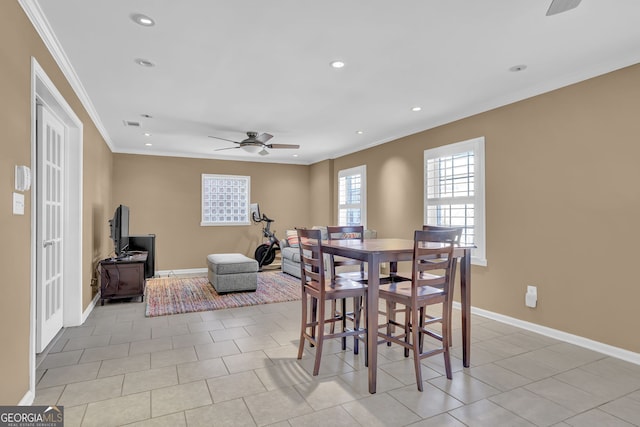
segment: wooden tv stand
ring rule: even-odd
[[[101,305],[104,305],[104,299],[114,299],[139,297],[141,302],[143,301],[145,280],[144,270],[147,259],[147,252],[137,252],[130,255],[118,258],[108,258],[100,261],[101,277]]]

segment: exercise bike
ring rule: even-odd
[[[262,230],[263,236],[267,238],[267,242],[260,245],[255,249],[254,257],[258,262],[260,268],[265,265],[270,265],[275,259],[276,251],[280,249],[279,240],[271,230],[271,223],[275,221],[269,218],[264,214],[260,215],[259,207],[256,205],[252,207],[252,218],[254,222],[258,223],[262,222],[265,223]]]

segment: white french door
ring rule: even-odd
[[[45,106],[37,105],[37,147],[36,151],[37,167],[36,203],[37,207],[36,246],[36,353],[42,352],[63,326],[63,261],[64,187],[64,170],[65,126]]]

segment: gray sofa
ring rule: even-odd
[[[281,266],[282,272],[287,273],[300,279],[301,274],[300,269],[300,258],[299,247],[290,247],[287,237],[280,240],[281,256],[282,262]],[[377,232],[374,230],[364,230],[364,239],[377,238]],[[314,226],[311,228],[322,230],[322,238],[323,240],[328,238],[326,226]],[[328,255],[325,259],[325,270],[329,268]]]
[[[296,277],[301,278],[300,265],[300,258],[299,247],[291,247],[287,238],[286,237],[280,240],[281,256],[282,262],[281,266],[282,272],[287,273]],[[322,239],[327,239],[327,229],[323,226],[314,226],[311,228],[322,230]]]

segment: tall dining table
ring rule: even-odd
[[[368,282],[367,307],[372,309],[367,309],[367,333],[374,333],[373,337],[367,340],[368,360],[368,380],[370,393],[376,393],[377,371],[377,345],[379,286],[380,281],[379,272],[381,263],[390,263],[393,272],[398,261],[412,261],[414,241],[410,239],[380,238],[379,239],[351,240],[344,240],[322,241],[322,249],[326,253],[368,262]],[[471,251],[475,246],[467,246],[457,245],[454,250],[454,254],[460,261],[460,275],[463,359],[463,365],[469,368],[470,360],[470,300],[471,270],[470,265]]]

